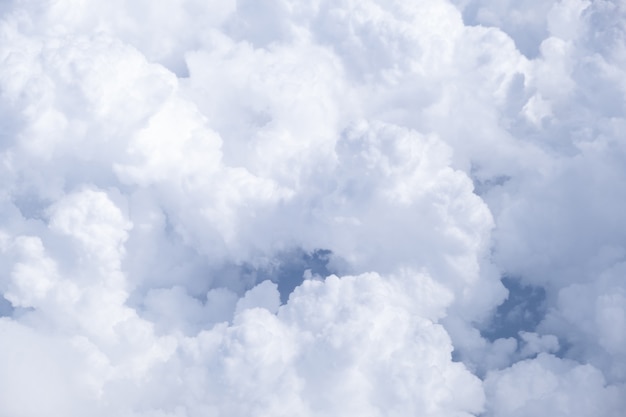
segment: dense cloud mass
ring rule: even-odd
[[[0,416],[64,416],[177,417],[235,416],[482,416],[486,417],[623,416],[626,408],[626,159],[626,5],[620,0],[503,1],[485,0],[220,0],[124,1],[4,0],[0,8]]]

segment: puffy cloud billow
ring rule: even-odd
[[[486,417],[623,416],[626,409],[626,66],[626,5],[618,0],[506,1],[476,0],[318,0],[134,1],[8,0],[0,6],[0,415],[20,417],[57,416],[185,417],[228,416],[482,416]]]

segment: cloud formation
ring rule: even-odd
[[[626,405],[626,318],[624,180],[625,10],[619,2],[570,0],[539,2],[445,1],[228,1],[170,0],[157,7],[150,2],[24,1],[0,4],[0,356],[0,414],[16,416],[292,416],[476,416],[621,415]]]

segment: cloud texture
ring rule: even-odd
[[[626,144],[626,5],[618,1],[525,1],[457,0],[399,1],[193,0],[93,2],[12,0],[0,6],[0,415],[161,417],[230,416],[621,416],[626,408]]]

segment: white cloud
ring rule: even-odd
[[[520,353],[524,357],[531,356],[542,352],[555,353],[560,349],[558,338],[553,335],[540,335],[536,333],[521,331],[520,336],[525,344]]]
[[[68,415],[172,416],[265,415],[467,416],[620,415],[626,390],[626,288],[624,284],[624,95],[626,88],[623,8],[615,2],[555,1],[550,2],[430,1],[221,1],[171,0],[157,7],[149,2],[37,2],[28,0],[0,5],[0,292],[4,298],[0,311],[0,415]],[[542,289],[545,316],[510,337],[489,340],[485,335],[506,295],[500,276]]]
[[[507,369],[489,374],[485,381],[485,387],[489,404],[486,416],[586,416],[591,415],[618,416],[623,412],[624,400],[619,388],[615,386],[607,386],[601,372],[592,366],[559,359],[551,355],[541,354],[537,359],[522,361]]]

